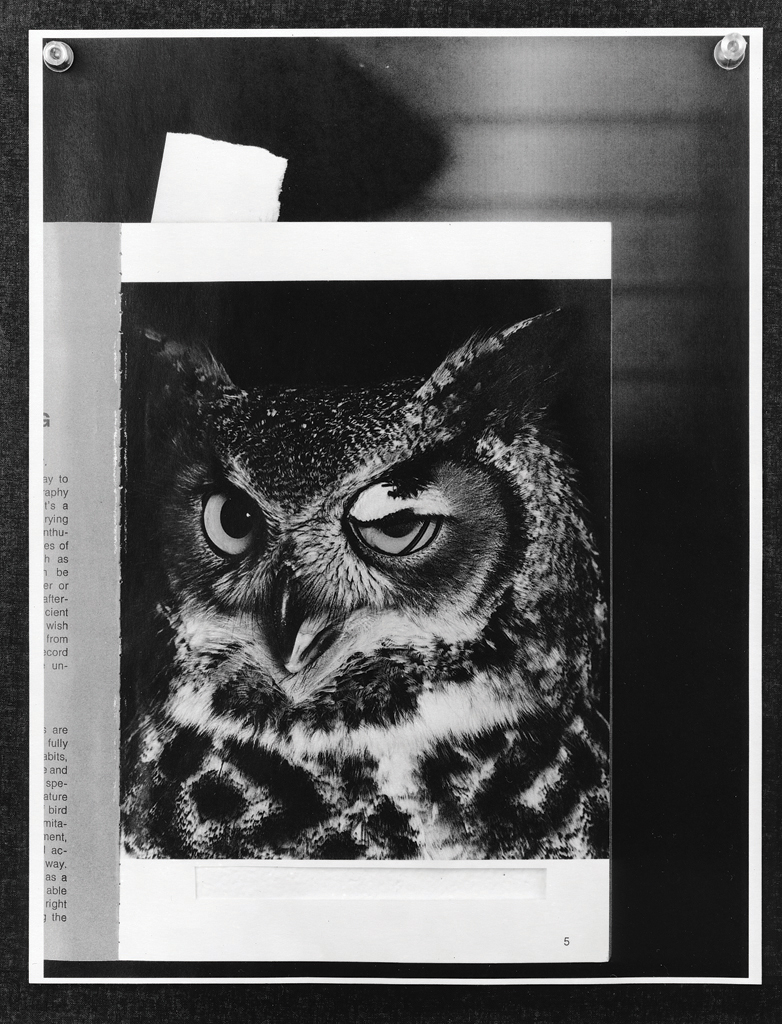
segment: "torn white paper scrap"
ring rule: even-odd
[[[280,210],[279,196],[288,160],[259,147],[234,144],[190,134],[167,133],[166,141],[152,217],[152,223],[221,222],[277,222]]]

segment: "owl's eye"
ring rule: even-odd
[[[383,554],[398,556],[410,554],[421,550],[429,545],[438,534],[443,517],[419,515],[409,510],[403,510],[377,520],[365,522],[349,517],[350,524],[357,537],[368,547]]]
[[[202,521],[204,532],[211,545],[220,555],[237,556],[244,554],[256,539],[262,528],[261,512],[256,505],[245,493],[232,488],[209,494],[204,500]]]

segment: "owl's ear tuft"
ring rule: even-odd
[[[135,362],[141,364],[137,386],[138,393],[144,396],[144,434],[149,451],[153,458],[160,449],[161,440],[165,439],[176,448],[184,438],[196,436],[206,428],[217,410],[226,402],[235,403],[243,394],[233,384],[222,366],[214,357],[205,344],[199,342],[186,344],[147,326],[143,333],[147,348],[143,358]]]
[[[491,426],[501,430],[506,427],[515,431],[522,419],[535,418],[552,402],[564,380],[565,349],[575,330],[575,317],[567,311],[556,309],[501,329],[473,336],[461,347],[449,355],[415,395],[412,403],[427,434],[441,435],[445,438]]]
[[[198,342],[186,344],[160,332],[148,326],[144,331],[144,336],[151,344],[158,365],[178,376],[191,387],[195,382],[207,385],[211,383],[224,387],[233,385],[222,365],[217,361],[205,344]]]

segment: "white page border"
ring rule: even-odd
[[[449,280],[530,280],[611,279],[611,224],[597,222],[418,222],[352,222],[225,224],[122,224],[122,283],[139,282]]]

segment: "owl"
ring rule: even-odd
[[[363,389],[239,389],[207,349],[147,332],[155,365],[137,422],[143,423],[142,453],[133,462],[143,500],[125,519],[137,553],[128,568],[133,626],[122,639],[133,698],[123,741],[123,835],[128,854],[149,858],[473,859],[606,857],[608,843],[607,724],[598,707],[598,678],[607,622],[597,557],[573,473],[545,417],[561,336],[569,332],[567,315],[555,311],[468,339],[424,380],[403,380]]]

